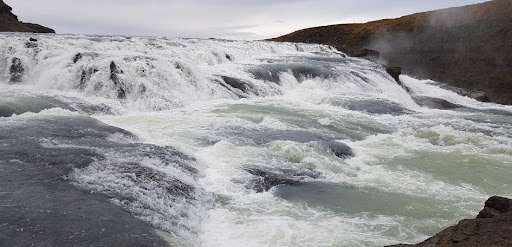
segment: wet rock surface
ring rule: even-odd
[[[287,185],[292,186],[301,184],[305,178],[318,178],[319,174],[312,171],[283,170],[277,171],[272,170],[268,170],[264,168],[258,167],[246,167],[243,169],[255,177],[251,180],[246,183],[246,188],[251,189],[258,193],[264,192],[269,190],[276,186]]]
[[[77,63],[79,60],[83,58],[83,54],[81,53],[77,53],[73,58],[73,63]]]
[[[489,98],[485,92],[476,90],[468,90],[460,88],[443,85],[438,85],[443,88],[454,92],[460,95],[464,96],[477,100],[481,102],[488,102],[490,101]]]
[[[335,155],[340,158],[346,158],[354,156],[354,154],[351,148],[347,145],[343,143],[335,141],[325,141],[327,142],[323,142],[320,144],[325,146]]]
[[[288,178],[283,174],[275,173],[256,168],[247,168],[244,170],[257,177],[247,183],[246,187],[255,191],[259,193],[264,192],[269,190],[273,187],[281,185],[297,185],[301,182],[298,179]]]
[[[496,216],[498,216],[505,213],[512,212],[512,200],[507,198],[495,196],[489,199],[485,202],[485,206],[483,210],[479,212],[477,218],[492,218]]]
[[[340,102],[333,102],[334,105],[338,105],[353,111],[360,111],[369,113],[374,114],[380,114],[401,115],[410,113],[412,112],[393,102],[382,101],[376,100],[352,100],[354,101]]]
[[[244,93],[249,93],[251,88],[250,87],[248,84],[239,79],[233,77],[223,76],[221,78],[225,84],[221,84],[223,85],[227,85],[233,89],[235,89],[239,90]]]
[[[110,64],[109,68],[110,70],[110,79],[118,89],[117,90],[117,98],[121,99],[125,99],[126,97],[126,92],[123,86],[123,83],[121,78],[120,75],[124,73],[117,65],[113,60]]]
[[[309,78],[324,78],[324,79],[333,77],[335,75],[335,71],[331,68],[327,67],[322,64],[306,63],[302,63],[296,62],[294,63],[275,63],[262,65],[251,69],[248,72],[252,74],[255,79],[273,82],[277,84],[281,84],[280,79],[281,74],[287,72],[291,72],[294,77],[299,81]]]
[[[34,113],[38,113],[44,110],[55,108],[59,108],[71,111],[89,114],[97,113],[108,114],[112,114],[114,111],[108,106],[103,104],[93,105],[83,102],[75,102],[71,104],[66,102],[67,98],[59,99],[53,98],[49,96],[13,96],[8,92],[4,93],[6,94],[0,93],[0,117],[10,117],[15,114],[18,115],[29,112]]]
[[[451,109],[464,108],[463,106],[456,104],[450,102],[443,99],[427,97],[425,96],[414,96],[413,98],[416,103],[421,106],[427,107],[433,109],[444,109],[442,110]]]
[[[401,67],[393,66],[386,66],[385,68],[387,73],[392,77],[394,78],[396,82],[401,84],[400,81],[399,77],[402,73],[402,69]]]
[[[98,69],[94,67],[89,67],[91,68],[84,68],[81,70],[79,84],[78,83],[78,88],[82,90],[85,88],[86,84],[91,78],[93,75],[99,71]]]
[[[169,246],[155,232],[154,227],[138,218],[145,219],[149,214],[153,217],[164,217],[158,209],[148,206],[143,210],[137,206],[144,200],[140,194],[151,191],[169,203],[166,207],[174,207],[175,203],[187,202],[194,203],[197,188],[157,169],[146,166],[142,162],[147,161],[164,166],[171,166],[183,172],[184,176],[194,177],[197,172],[189,163],[195,160],[169,147],[161,147],[114,140],[112,136],[128,140],[135,137],[124,130],[108,126],[88,117],[71,116],[69,117],[53,117],[31,118],[20,121],[12,120],[0,122],[0,222],[0,243],[5,246]],[[102,173],[104,181],[87,179],[87,169],[94,169],[94,174]],[[131,190],[124,190],[115,184],[130,185]],[[187,217],[187,211],[181,211],[178,217]],[[109,185],[109,176],[114,183]],[[176,221],[176,228],[180,226]]]
[[[480,212],[476,219],[468,219],[460,221],[457,225],[448,228],[442,231],[433,237],[419,244],[413,245],[395,245],[392,247],[405,247],[409,246],[426,247],[458,247],[481,246],[504,247],[512,246],[512,200],[503,197],[493,196],[486,201],[484,210]]]
[[[13,59],[12,57],[11,65],[9,69],[9,72],[11,76],[10,81],[12,83],[17,83],[22,81],[23,74],[25,70],[22,63],[21,59],[14,57]]]

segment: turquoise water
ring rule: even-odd
[[[396,83],[381,66],[364,60],[348,57],[329,46],[283,43],[127,37],[40,36],[37,49],[24,47],[26,35],[14,34],[0,39],[0,45],[12,48],[0,52],[0,126],[23,126],[27,123],[57,118],[89,117],[130,132],[108,136],[108,143],[141,143],[174,148],[190,158],[173,157],[171,163],[161,161],[164,154],[124,155],[99,147],[85,147],[79,138],[65,144],[53,142],[53,135],[39,140],[42,147],[77,148],[101,153],[104,158],[93,161],[88,167],[74,169],[66,178],[78,188],[113,197],[112,202],[153,226],[155,231],[174,246],[380,246],[399,243],[416,243],[464,218],[474,218],[486,199],[491,195],[512,196],[512,107],[478,102],[438,87],[435,82],[404,76],[400,78],[407,90]],[[416,104],[415,97],[429,97],[459,105],[456,109],[432,109]],[[11,83],[10,63],[13,57],[20,58],[25,67],[22,82]],[[171,184],[200,191],[173,198],[165,189]],[[135,163],[142,167],[132,174],[124,166]],[[130,195],[130,201],[117,195]],[[80,60],[72,61],[78,52]]]

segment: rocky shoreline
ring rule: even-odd
[[[53,29],[37,24],[30,23],[26,23],[19,21],[17,16],[12,13],[12,8],[8,5],[3,2],[3,0],[0,0],[0,32],[21,32],[44,33],[56,33]]]
[[[494,0],[479,4],[415,14],[395,19],[380,20],[362,24],[345,24],[310,28],[294,32],[271,40],[281,42],[293,42],[314,43],[331,45],[351,56],[364,57],[388,65],[403,67],[403,72],[417,77],[436,80],[461,89],[469,96],[485,92],[486,97],[481,99],[502,104],[512,104],[512,41],[512,0]]]
[[[421,243],[414,245],[410,245],[402,244],[389,247],[456,247],[491,246],[496,247],[508,247],[512,246],[512,200],[503,197],[493,196],[486,201],[484,209],[479,213],[476,219],[466,219],[461,221],[456,225],[450,227]]]

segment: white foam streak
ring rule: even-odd
[[[439,86],[439,83],[431,80],[419,80],[409,76],[403,75],[400,78],[403,83],[412,90],[415,95],[422,96],[426,96],[436,98],[444,99],[452,103],[457,104],[471,108],[476,109],[484,110],[485,109],[497,109],[512,112],[512,106],[502,105],[492,103],[488,103],[480,102],[474,99],[464,96],[458,94],[449,90],[444,89]]]

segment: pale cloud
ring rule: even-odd
[[[432,0],[428,1],[420,0],[191,0],[187,1],[167,0],[65,0],[4,0],[12,7],[21,20],[39,23],[53,28],[59,33],[96,34],[105,35],[111,34],[180,37],[247,39],[260,39],[274,37],[307,27],[343,23],[365,22],[377,19],[396,17],[412,13],[482,2],[484,0]]]

